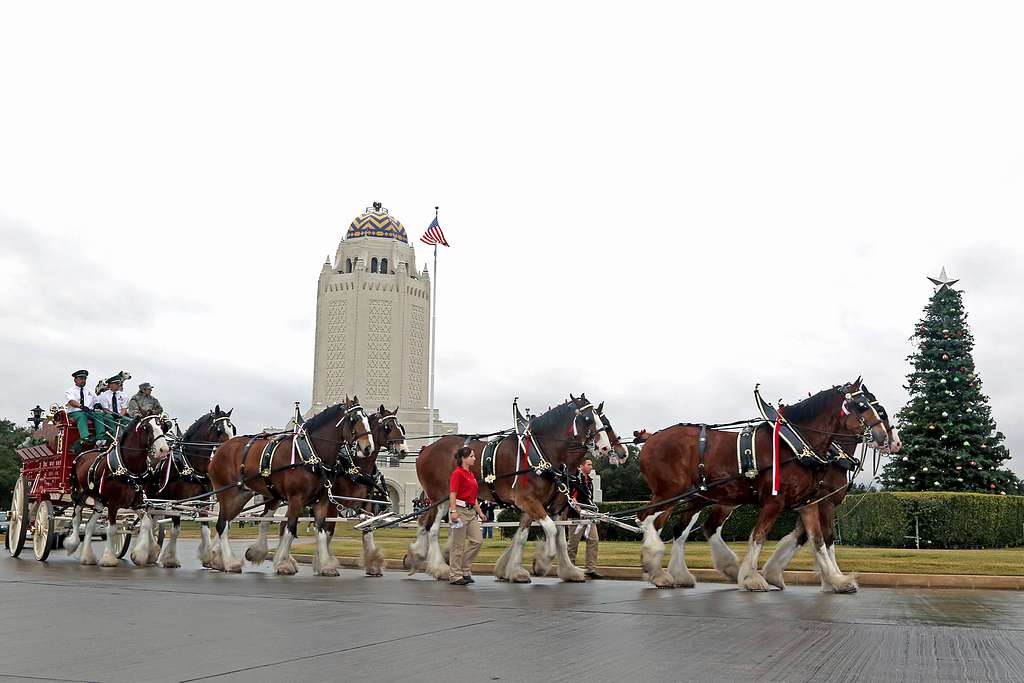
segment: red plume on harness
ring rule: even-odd
[[[779,448],[781,424],[783,408],[780,404],[775,423],[773,433],[772,475],[772,495],[775,496],[779,493],[780,482],[779,461]]]

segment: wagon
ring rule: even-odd
[[[76,456],[69,447],[79,439],[79,433],[76,425],[63,409],[54,409],[44,424],[32,434],[34,444],[17,449],[21,464],[20,475],[14,486],[5,545],[13,558],[20,555],[30,535],[35,557],[44,562],[63,535],[79,532],[70,528],[70,517],[64,513],[74,505],[71,495],[71,473]],[[119,559],[124,556],[130,544],[131,534],[120,524],[106,532],[116,534],[115,545]]]

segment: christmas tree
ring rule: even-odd
[[[939,278],[928,278],[937,287],[911,337],[916,349],[908,358],[913,367],[905,387],[910,395],[909,403],[897,415],[903,449],[885,465],[881,479],[887,489],[914,491],[955,491],[1000,494],[1016,494],[1019,483],[1013,473],[1002,467],[1010,455],[1003,443],[1004,435],[997,430],[972,357],[974,340],[967,325],[961,290],[952,288],[958,280],[948,279],[944,268]]]

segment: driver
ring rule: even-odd
[[[77,453],[88,442],[94,441],[99,435],[99,431],[104,426],[99,423],[95,424],[95,432],[90,440],[89,419],[91,412],[90,408],[97,402],[97,398],[93,391],[86,386],[87,379],[89,374],[87,370],[80,370],[73,372],[74,386],[65,391],[65,400],[64,407],[69,418],[77,424],[80,438],[71,445],[71,451]]]

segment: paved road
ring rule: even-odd
[[[380,680],[513,681],[784,680],[1024,680],[1024,594],[1012,592],[869,588],[854,596],[826,595],[806,586],[767,594],[748,594],[720,584],[707,584],[691,590],[661,591],[636,582],[599,581],[575,586],[544,578],[531,585],[498,584],[486,576],[467,589],[393,572],[372,579],[348,569],[337,579],[311,577],[306,565],[298,577],[276,577],[264,567],[237,576],[202,570],[194,560],[194,543],[184,542],[181,555],[189,563],[181,570],[82,567],[56,550],[46,564],[0,555],[0,680],[151,681],[233,681]]]

